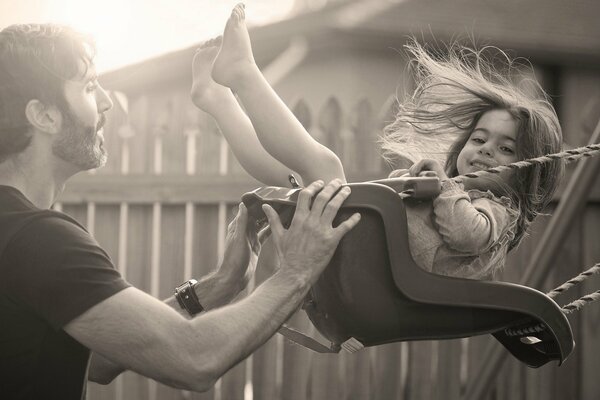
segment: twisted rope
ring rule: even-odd
[[[600,143],[597,143],[557,153],[515,162],[513,163],[475,172],[457,176],[450,179],[456,183],[462,183],[465,178],[477,178],[489,174],[499,174],[508,170],[514,170],[528,167],[534,165],[544,164],[555,160],[564,159],[568,163],[578,160],[584,157],[591,157],[600,154]]]
[[[600,263],[598,263],[593,266],[587,270],[581,273],[577,276],[571,279],[558,287],[547,293],[547,297],[554,298],[559,294],[582,282],[590,276],[596,274],[600,274]]]
[[[600,290],[597,291],[584,296],[579,299],[572,302],[562,307],[563,314],[569,314],[573,312],[581,309],[585,305],[597,300],[600,300]]]
[[[548,297],[553,298],[587,279],[591,276],[600,273],[600,263],[598,263],[587,270],[547,293]],[[589,303],[600,300],[600,290],[597,290],[578,299],[562,307],[561,311],[566,315],[579,310]],[[535,325],[526,327],[505,329],[505,334],[508,336],[523,336],[543,331],[546,327],[544,323],[540,323]]]

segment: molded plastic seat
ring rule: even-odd
[[[575,347],[569,322],[555,302],[536,289],[509,283],[471,280],[442,276],[427,272],[416,265],[409,251],[406,214],[403,202],[394,189],[380,183],[351,183],[352,192],[338,213],[334,225],[358,211],[362,216],[360,223],[342,239],[330,263],[309,293],[304,309],[319,332],[333,343],[338,345],[353,337],[367,347],[398,341],[458,338],[490,333],[506,347],[515,357],[531,367],[538,367],[552,360],[564,361]],[[257,224],[264,224],[266,219],[259,205],[266,202],[279,211],[283,224],[289,224],[292,218],[299,189],[264,187],[244,195],[243,200]],[[544,329],[534,334],[510,335],[507,330],[536,325],[543,322]],[[532,341],[522,336],[536,336]]]

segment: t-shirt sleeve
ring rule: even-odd
[[[87,232],[79,226],[65,219],[53,216],[37,220],[22,228],[13,238],[5,254],[6,260],[5,266],[9,269],[3,276],[5,291],[15,300],[28,307],[57,330],[93,306],[122,290],[130,286],[115,268],[109,256]]]

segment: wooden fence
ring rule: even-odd
[[[110,161],[104,169],[74,178],[55,206],[84,223],[111,256],[122,274],[134,285],[161,299],[170,296],[175,286],[186,279],[201,276],[214,269],[223,250],[226,226],[241,195],[259,184],[245,174],[232,156],[211,119],[193,108],[185,91],[172,90],[153,96],[139,95],[129,105],[122,95],[114,94],[116,104],[105,130]],[[396,343],[363,350],[353,354],[321,355],[291,344],[277,334],[250,357],[232,369],[208,393],[191,393],[175,390],[131,372],[125,373],[108,386],[89,383],[88,400],[187,399],[460,399],[487,360],[481,358],[491,346],[499,346],[491,336],[457,340]],[[571,319],[578,348],[562,366],[548,365],[533,371],[511,358],[497,374],[496,385],[490,389],[489,399],[593,399],[600,395],[600,382],[596,378],[600,348],[600,308],[593,305]],[[317,113],[301,100],[294,106],[295,113],[314,136],[334,150],[344,160],[351,182],[383,177],[389,172],[378,156],[375,140],[384,122],[390,118],[389,104],[379,113],[364,99],[351,110],[342,110],[338,101],[332,97]],[[600,260],[599,232],[600,198],[596,189],[585,208],[573,222],[570,236],[542,290],[547,290]],[[509,259],[503,279],[517,283],[550,217],[539,217],[531,235]],[[255,285],[270,275],[270,251],[266,244],[257,273]],[[290,319],[290,325],[309,333],[317,334],[302,311]],[[593,282],[575,291],[574,296],[598,286]]]

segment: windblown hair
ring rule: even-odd
[[[480,50],[474,50],[458,44],[453,44],[441,55],[432,55],[414,41],[406,46],[412,62],[411,67],[416,83],[415,91],[401,102],[395,121],[386,127],[381,142],[384,158],[393,163],[399,156],[415,162],[422,158],[434,158],[444,163],[449,177],[457,176],[457,157],[468,140],[478,121],[485,112],[496,109],[506,110],[514,117],[518,124],[516,151],[519,160],[560,152],[562,145],[562,131],[555,111],[544,91],[535,79],[522,79],[524,74],[506,54],[499,49],[487,47]],[[508,196],[520,213],[514,238],[509,247],[513,248],[518,245],[524,236],[529,225],[550,201],[559,183],[564,168],[561,160],[517,170],[514,187],[505,186],[504,193],[495,194]],[[495,66],[500,60],[504,66],[501,74]],[[494,60],[483,57],[486,52],[494,53]],[[521,80],[515,79],[516,74]]]
[[[30,100],[37,99],[48,105],[66,106],[63,89],[65,80],[81,79],[86,74],[95,54],[95,45],[91,37],[81,34],[65,26],[49,24],[24,24],[10,26],[0,31],[0,164],[12,155],[20,153],[28,147],[31,141],[30,125],[25,114],[26,106]]]

